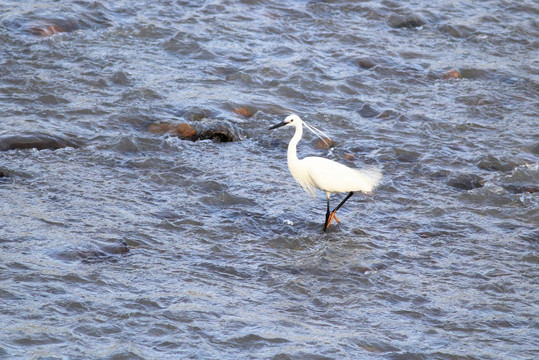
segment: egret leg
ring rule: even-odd
[[[327,209],[325,222],[323,230],[325,232],[329,225],[328,220],[329,222],[330,214],[330,195],[331,194],[327,193]]]
[[[330,212],[330,193],[326,193],[327,199],[327,206],[326,219],[323,230],[325,232],[333,220],[334,219],[338,222],[336,223],[340,223],[336,216],[335,210],[332,212]]]
[[[336,212],[348,199],[352,196],[354,192],[350,192],[343,200],[333,211],[334,212]]]
[[[350,192],[336,208],[330,213],[329,208],[329,195],[328,197],[327,208],[326,221],[324,231],[328,228],[334,218],[339,224],[340,222],[336,216],[336,211],[352,196],[354,192]]]

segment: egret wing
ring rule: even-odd
[[[353,191],[370,192],[380,183],[382,175],[380,170],[376,168],[360,169],[356,169],[350,168],[344,165],[328,159],[319,157],[308,157],[301,160],[308,171],[309,175],[312,180],[314,186],[324,191],[333,193],[340,192],[348,192]]]

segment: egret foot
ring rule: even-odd
[[[336,209],[329,214],[329,215],[326,220],[326,222],[324,226],[324,231],[326,231],[329,227],[334,218],[339,225],[340,223],[340,222],[336,216]]]

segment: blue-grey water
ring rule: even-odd
[[[0,7],[0,359],[533,359],[539,357],[539,116],[539,7],[536,1],[281,1],[259,0],[229,1],[31,1],[4,1]],[[326,202],[322,191],[314,201],[295,183],[286,166],[286,148],[293,131],[289,128],[266,130],[292,112],[327,133],[336,145],[329,151],[320,148],[312,134],[306,133],[298,149],[299,156],[322,155],[354,167],[379,166],[384,172],[383,184],[372,195],[354,195],[339,212],[341,223],[322,233]],[[180,124],[201,134],[209,129],[232,134],[233,142],[226,142],[155,130],[155,123],[175,128]],[[344,195],[332,196],[335,206]]]

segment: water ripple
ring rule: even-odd
[[[0,341],[0,358],[93,357],[117,359],[236,358],[494,359],[533,358],[537,336],[533,320],[537,310],[536,279],[538,234],[537,66],[528,56],[534,49],[536,3],[528,0],[516,4],[494,1],[483,4],[462,1],[401,4],[393,2],[283,2],[267,1],[213,2],[56,2],[51,4],[6,2],[0,22],[0,98],[3,119],[0,129],[0,319],[5,326]],[[373,196],[354,196],[341,211],[342,224],[321,232],[326,206],[323,194],[312,200],[296,185],[286,166],[287,130],[268,132],[267,128],[293,111],[329,134],[335,145],[329,152],[319,147],[309,133],[299,145],[299,156],[325,156],[353,167],[376,165],[384,170],[384,182]],[[219,136],[200,136],[226,130],[236,141],[224,143]],[[199,134],[187,136],[179,126]]]

